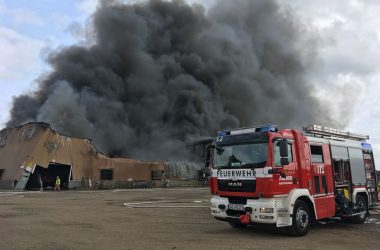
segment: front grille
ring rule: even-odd
[[[230,204],[239,204],[246,205],[247,203],[247,198],[233,197],[228,197],[228,200]]]
[[[243,215],[247,213],[244,211],[240,211],[232,210],[228,209],[226,212],[227,216],[236,217],[240,217],[240,215]]]
[[[231,180],[227,180],[219,179],[218,182],[218,189],[221,191],[243,192],[255,192],[256,188],[256,180],[235,180],[237,181]]]

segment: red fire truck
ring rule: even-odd
[[[218,220],[227,221],[232,227],[245,227],[250,224],[262,223],[275,225],[277,227],[287,227],[294,236],[301,236],[307,233],[313,221],[334,218],[354,223],[364,223],[368,215],[368,208],[375,205],[377,198],[376,175],[374,163],[372,146],[367,142],[368,136],[334,129],[322,126],[312,125],[304,127],[304,131],[289,129],[278,130],[275,125],[265,125],[231,130],[219,131],[208,152],[206,164],[210,169],[209,186],[212,194],[211,203],[211,214]]]

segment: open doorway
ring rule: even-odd
[[[59,176],[61,180],[61,189],[67,189],[69,181],[72,180],[72,166],[58,163],[49,163],[47,168],[41,167],[43,166],[36,165],[33,172],[30,176],[28,181],[25,187],[26,190],[50,190],[54,189],[56,177]]]
[[[334,172],[334,176],[336,184],[337,186],[342,185],[349,186],[350,183],[351,185],[351,177],[349,161],[347,160],[338,160],[334,159],[333,162]]]
[[[352,194],[351,196],[352,190],[352,182],[351,177],[350,164],[348,160],[337,159],[333,159],[333,162],[334,176],[336,191],[334,193],[339,194],[336,192],[341,191],[343,195],[347,200],[352,201]]]

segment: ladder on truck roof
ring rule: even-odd
[[[325,137],[332,138],[340,138],[353,140],[360,141],[365,141],[369,139],[369,135],[359,134],[341,130],[318,125],[308,125],[303,127],[303,131],[306,133],[316,137],[317,136],[325,138]]]

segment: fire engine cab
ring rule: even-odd
[[[230,130],[219,131],[207,154],[206,166],[210,169],[209,186],[212,194],[211,203],[211,215],[218,220],[226,221],[233,227],[245,227],[250,224],[261,223],[277,225],[275,227],[287,227],[294,236],[301,236],[307,233],[313,221],[336,217],[352,223],[364,223],[368,215],[368,208],[375,205],[377,198],[376,178],[372,146],[367,142],[369,136],[344,131],[316,125],[308,125],[301,131],[290,129],[279,130],[275,124]]]

